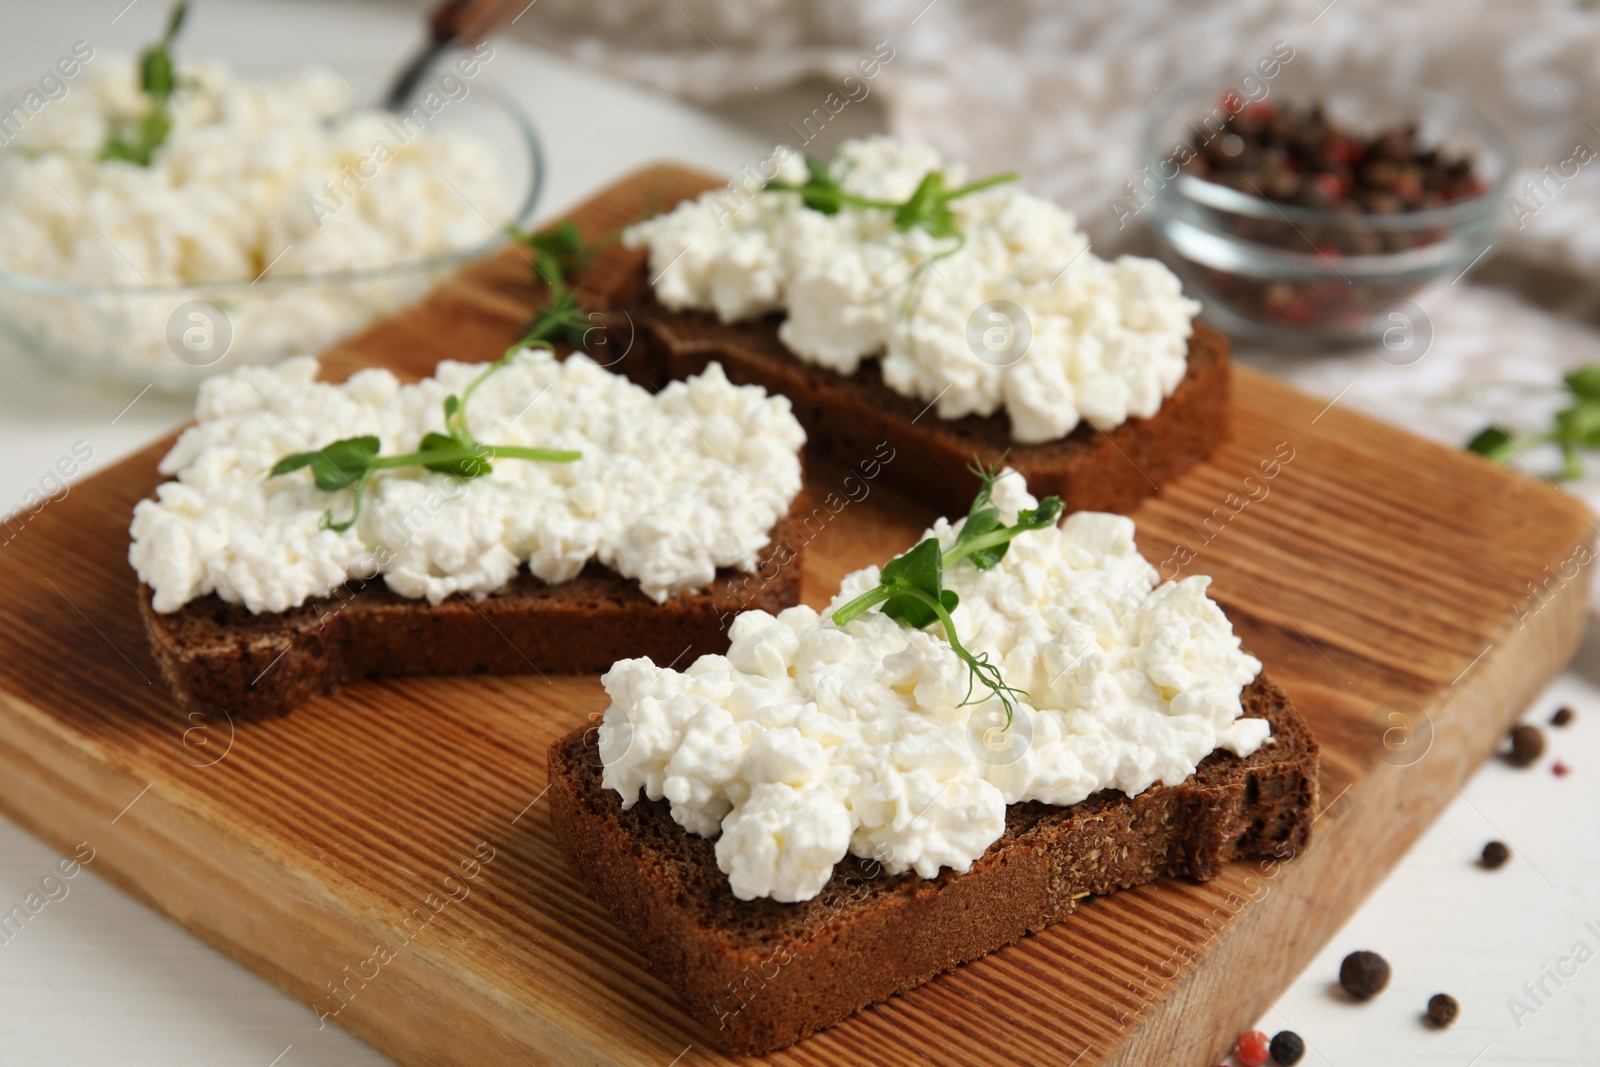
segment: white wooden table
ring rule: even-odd
[[[1600,882],[1600,635],[1596,631],[1571,668],[1533,708],[1537,722],[1565,702],[1580,713],[1572,727],[1546,731],[1551,749],[1538,767],[1521,772],[1494,761],[1480,771],[1406,859],[1284,996],[1263,1010],[1262,1029],[1296,1028],[1309,1042],[1306,1065],[1423,1064],[1427,1065],[1600,1064],[1600,959]],[[389,1061],[337,1028],[320,1029],[312,1012],[100,880],[89,865],[15,937],[0,946],[0,1067],[25,1064],[352,1067]],[[511,88],[536,117],[551,168],[542,214],[553,214],[639,164],[668,157],[731,172],[771,147],[712,118],[526,47],[505,41],[493,62],[492,77]],[[60,378],[18,352],[0,346],[0,512],[11,512],[51,464],[81,441],[93,449],[90,474],[188,418],[190,402],[90,386]],[[197,6],[185,43],[192,53],[271,63],[380,60],[400,54],[420,31],[405,13],[377,6],[208,0]],[[162,0],[138,0],[112,24],[128,0],[92,0],[47,6],[6,0],[0,46],[0,85],[32,81],[77,39],[103,50],[131,51],[146,41],[166,11]],[[18,828],[0,819],[0,911],[20,902],[62,858]],[[1354,1006],[1331,992],[1341,957],[1357,947],[1381,951],[1395,968],[1390,990],[1371,1004]],[[1432,1032],[1419,1021],[1428,996],[1443,989],[1462,1001],[1462,1019],[1449,1031]],[[1511,842],[1516,858],[1499,872],[1480,871],[1473,860],[1492,836]],[[1573,769],[1558,779],[1548,768],[1555,757]]]

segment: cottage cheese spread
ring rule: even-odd
[[[352,111],[354,91],[338,74],[316,68],[264,81],[244,81],[219,64],[182,62],[184,85],[172,98],[173,127],[148,166],[98,159],[113,115],[137,116],[146,105],[131,58],[109,57],[91,63],[67,95],[43,108],[0,155],[0,270],[62,282],[130,286],[129,296],[104,296],[91,307],[30,295],[3,295],[5,312],[57,349],[90,351],[132,367],[176,365],[167,341],[168,315],[193,293],[162,297],[139,292],[145,287],[275,278],[405,264],[488,241],[514,208],[500,153],[486,141],[433,121],[369,110]],[[432,283],[425,275],[318,289],[299,287],[282,293],[265,284],[226,299],[236,346],[280,357],[316,349],[411,298]]]
[[[443,431],[443,398],[462,391],[482,365],[441,362],[435,378],[404,386],[388,371],[367,369],[340,386],[316,381],[317,360],[302,356],[272,367],[246,368],[205,382],[197,405],[198,424],[185,431],[159,468],[175,478],[135,508],[129,559],[163,613],[212,592],[257,612],[283,611],[332,592],[349,579],[381,573],[394,592],[438,603],[455,592],[481,597],[502,588],[525,562],[533,574],[551,584],[571,579],[592,559],[634,579],[654,600],[709,584],[719,566],[750,570],[801,486],[799,450],[805,439],[786,398],[728,383],[719,364],[654,396],[578,354],[561,361],[535,348],[488,378],[472,397],[468,418],[474,436],[487,443],[581,451],[573,464],[496,459],[491,474],[466,481],[413,467],[382,471],[371,481],[356,525],[341,533],[319,527],[327,508],[340,518],[351,513],[353,491],[319,491],[306,470],[269,479],[266,472],[283,456],[365,433],[381,437],[384,455],[412,451],[426,431]]]
[[[641,795],[669,801],[674,819],[691,832],[718,837],[715,854],[737,897],[797,901],[816,896],[846,853],[878,859],[891,874],[911,869],[928,879],[945,867],[964,872],[1004,831],[1006,805],[1031,800],[1067,806],[1109,787],[1134,796],[1157,782],[1176,786],[1215,748],[1250,755],[1269,737],[1266,721],[1241,717],[1240,689],[1260,672],[1198,576],[1163,585],[1135,547],[1133,521],[1109,514],[1075,513],[1060,527],[1018,535],[1000,565],[986,572],[963,560],[945,572],[945,585],[961,595],[953,618],[965,646],[1002,664],[1006,681],[1031,693],[1008,731],[997,699],[966,708],[967,675],[937,626],[913,632],[874,609],[841,628],[808,607],[738,615],[728,656],[704,656],[680,673],[638,658],[619,662],[602,679],[612,700],[601,736],[604,782],[630,807]],[[1017,474],[1006,475],[993,495],[1007,523],[1033,502]],[[877,567],[850,574],[829,612],[878,583]],[[948,547],[960,526],[940,520],[930,532]]]
[[[1015,441],[1033,443],[1059,439],[1085,419],[1102,430],[1155,413],[1185,375],[1187,342],[1199,304],[1182,296],[1176,276],[1155,260],[1124,256],[1111,263],[1093,256],[1071,213],[1007,184],[951,201],[964,242],[933,239],[920,229],[900,234],[883,211],[846,205],[832,217],[803,207],[797,193],[764,191],[731,203],[727,191],[714,192],[628,230],[626,243],[649,250],[657,297],[669,308],[714,310],[724,322],[786,310],[779,337],[799,358],[846,375],[855,374],[863,358],[881,355],[884,381],[897,392],[935,404],[941,419],[1007,412]],[[844,143],[830,170],[845,192],[880,201],[903,202],[941,161],[931,148],[882,136]],[[804,164],[791,152],[778,177],[791,185],[805,181]],[[967,180],[959,165],[943,164],[947,188]]]

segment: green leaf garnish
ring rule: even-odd
[[[1471,439],[1466,446],[1468,450],[1502,462],[1508,460],[1514,452],[1513,438],[1500,427],[1491,425],[1480,432]]]
[[[1492,425],[1479,432],[1466,445],[1467,449],[1500,463],[1508,463],[1525,448],[1553,442],[1560,451],[1563,462],[1561,470],[1550,477],[1556,480],[1569,480],[1582,476],[1581,450],[1600,449],[1600,365],[1586,365],[1566,374],[1562,381],[1570,403],[1555,414],[1550,429],[1515,437],[1502,428]]]
[[[764,189],[780,191],[791,191],[799,193],[804,206],[825,215],[835,215],[842,204],[848,202],[868,206],[871,202],[849,197],[832,177],[827,162],[816,157],[806,156],[805,163],[808,176],[805,183],[799,186],[789,185],[775,180],[765,183]]]
[[[1573,371],[1564,376],[1564,383],[1575,397],[1586,400],[1600,400],[1600,366],[1589,365]]]
[[[939,617],[937,608],[942,607],[946,612],[953,611],[959,601],[958,593],[942,589],[943,559],[941,548],[936,538],[928,538],[906,553],[885,565],[880,574],[880,585],[898,592],[884,602],[882,610],[887,615],[913,628],[919,629],[931,624]]]
[[[527,347],[551,347],[548,341],[529,333],[474,378],[460,396],[448,395],[443,402],[445,433],[426,432],[415,451],[391,456],[380,456],[381,440],[371,435],[341,439],[319,449],[284,456],[271,468],[268,477],[276,477],[309,467],[316,487],[326,492],[355,487],[351,516],[342,522],[334,522],[331,508],[322,516],[321,527],[339,532],[349,529],[359,517],[362,496],[372,476],[380,470],[415,466],[467,480],[492,473],[491,457],[547,462],[572,462],[582,457],[579,452],[480,443],[472,434],[466,421],[467,406],[478,387]]]
[[[575,348],[583,347],[587,334],[595,325],[592,316],[597,314],[578,302],[572,291],[563,289],[554,293],[549,304],[538,311],[528,325],[528,335],[536,339],[565,344]]]
[[[955,543],[946,554],[948,562],[967,557],[981,570],[987,570],[998,564],[1005,555],[1011,541],[1017,534],[1054,525],[1063,510],[1063,503],[1059,497],[1047,497],[1037,508],[1020,511],[1016,523],[1008,528],[1001,523],[999,509],[991,504],[992,490],[1005,458],[1004,454],[993,467],[986,468],[979,464],[967,468],[980,479],[981,485]]]
[[[420,440],[419,451],[420,455],[435,457],[422,460],[420,464],[427,470],[456,475],[464,480],[489,474],[493,469],[480,452],[455,437],[429,432]]]
[[[1600,446],[1600,401],[1581,400],[1557,414],[1555,420],[1555,435],[1558,442],[1569,442],[1591,448]]]
[[[149,166],[156,150],[165,140],[171,129],[170,101],[179,84],[171,48],[187,16],[188,0],[182,0],[173,7],[163,38],[141,53],[139,63],[141,88],[148,101],[144,114],[133,121],[119,120],[110,130],[100,158],[121,160],[141,166]]]
[[[276,476],[310,466],[316,487],[327,491],[335,491],[355,485],[382,446],[378,437],[369,435],[335,441],[321,449],[289,455],[278,461],[272,469],[269,476]]]
[[[569,278],[592,258],[595,249],[585,246],[579,230],[574,222],[566,220],[546,230],[523,234],[513,233],[535,253],[534,270],[552,287],[563,287]]]
[[[341,532],[349,528],[359,514],[361,499],[371,472],[371,466],[381,447],[379,437],[368,435],[335,441],[318,450],[292,454],[279,460],[270,471],[269,477],[276,477],[306,467],[310,468],[315,486],[324,491],[337,491],[354,486],[355,490],[353,515],[343,523],[334,523],[330,509],[321,520],[321,527]]]
[[[965,558],[983,571],[998,565],[1010,543],[1018,534],[1053,526],[1065,507],[1060,497],[1048,497],[1035,508],[1019,512],[1016,523],[1007,527],[1000,519],[998,508],[991,503],[992,491],[999,474],[999,463],[989,469],[977,464],[971,468],[982,483],[962,527],[949,549],[942,549],[937,538],[929,537],[881,568],[879,585],[855,598],[834,612],[831,619],[839,628],[881,603],[883,613],[905,625],[920,629],[939,621],[952,650],[969,668],[969,688],[961,706],[973,703],[972,690],[980,684],[1003,703],[1008,730],[1014,718],[1016,697],[1027,697],[1026,691],[1006,685],[998,666],[989,661],[987,652],[975,656],[961,644],[950,613],[959,605],[959,595],[941,585],[945,568]]]

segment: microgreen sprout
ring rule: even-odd
[[[765,190],[798,192],[805,206],[826,215],[834,215],[845,205],[877,210],[886,214],[899,232],[906,233],[919,228],[936,238],[961,238],[949,205],[951,201],[996,185],[1017,180],[1016,173],[1001,174],[946,190],[943,172],[935,171],[926,174],[912,195],[904,202],[874,200],[846,192],[832,176],[828,162],[809,156],[805,160],[808,176],[805,183],[797,185],[774,180],[765,183]]]
[[[322,516],[321,527],[341,533],[351,527],[359,517],[363,493],[374,475],[380,470],[417,466],[468,480],[491,473],[490,458],[563,463],[581,459],[580,452],[488,444],[478,441],[467,424],[467,406],[478,387],[527,347],[551,348],[548,323],[539,324],[472,380],[460,396],[452,394],[444,399],[444,433],[430,432],[423,436],[416,451],[380,457],[381,441],[375,434],[341,439],[319,449],[284,456],[271,469],[268,477],[277,477],[307,467],[318,489],[330,492],[354,488],[353,511],[347,520],[334,522],[331,508]]]
[[[187,0],[182,0],[172,9],[163,38],[140,53],[139,72],[141,89],[148,101],[145,111],[137,120],[117,122],[110,131],[101,153],[101,159],[116,159],[148,167],[155,151],[165,140],[171,128],[170,100],[180,83],[172,55],[172,46],[186,18],[188,6]]]
[[[887,217],[897,231],[905,235],[918,228],[934,239],[952,239],[954,243],[930,257],[925,256],[908,277],[906,293],[899,315],[908,324],[921,298],[927,272],[937,261],[955,255],[965,244],[965,235],[960,232],[950,202],[993,186],[1018,180],[1019,175],[1011,172],[996,175],[950,189],[945,188],[945,175],[938,170],[927,173],[909,198],[902,202],[875,200],[847,192],[833,176],[828,162],[808,155],[805,159],[808,180],[799,185],[775,180],[765,183],[764,190],[797,192],[806,207],[826,215],[834,215],[845,205],[878,211]]]
[[[1554,416],[1550,429],[1515,437],[1499,426],[1491,425],[1473,437],[1465,447],[1498,462],[1507,463],[1525,448],[1547,443],[1556,443],[1562,454],[1563,468],[1552,477],[1558,480],[1570,480],[1581,476],[1585,471],[1579,457],[1579,449],[1600,449],[1600,365],[1587,365],[1565,375],[1563,381],[1570,402]]]
[[[616,229],[591,242],[585,242],[577,226],[568,220],[544,230],[530,232],[508,227],[507,236],[533,253],[532,262],[534,273],[549,289],[548,304],[534,315],[527,328],[529,332],[537,332],[541,339],[567,344],[575,348],[585,347],[591,332],[603,328],[604,314],[580,303],[570,283],[572,276],[590,262],[598,250],[618,238],[625,226]]]
[[[999,463],[988,469],[979,464],[970,468],[982,483],[966,519],[951,546],[942,550],[938,539],[931,536],[881,568],[879,585],[846,603],[831,616],[835,625],[841,627],[881,603],[883,614],[917,630],[939,621],[952,650],[969,669],[969,687],[961,706],[971,705],[973,686],[981,684],[993,698],[999,698],[1006,713],[1006,729],[1012,726],[1016,698],[1028,696],[1025,691],[1006,684],[998,666],[990,661],[987,652],[974,655],[961,644],[951,615],[960,601],[956,591],[943,588],[944,569],[966,559],[980,570],[992,569],[1003,559],[1012,540],[1019,534],[1053,526],[1063,511],[1063,501],[1057,496],[1046,497],[1036,508],[1020,511],[1014,524],[1007,526],[1001,521],[999,509],[992,502],[992,490],[1001,470]]]

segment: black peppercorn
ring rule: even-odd
[[[1510,750],[1505,758],[1515,767],[1528,767],[1538,760],[1544,751],[1544,740],[1542,732],[1538,727],[1528,724],[1520,724],[1512,728],[1509,734]]]
[[[1431,997],[1428,1003],[1427,1016],[1432,1025],[1441,1028],[1451,1025],[1456,1019],[1459,1013],[1459,1005],[1455,998],[1445,993],[1438,993]]]
[[[1383,957],[1371,951],[1362,950],[1351,953],[1345,957],[1341,965],[1339,976],[1340,985],[1355,999],[1364,1001],[1376,995],[1386,987],[1390,976],[1390,967]]]
[[[1299,1063],[1304,1054],[1305,1047],[1303,1039],[1294,1031],[1282,1031],[1275,1035],[1270,1043],[1269,1052],[1274,1063],[1286,1067]]]
[[[1503,842],[1496,840],[1486,843],[1482,851],[1481,860],[1482,866],[1489,869],[1495,869],[1503,865],[1510,858],[1510,848]]]

